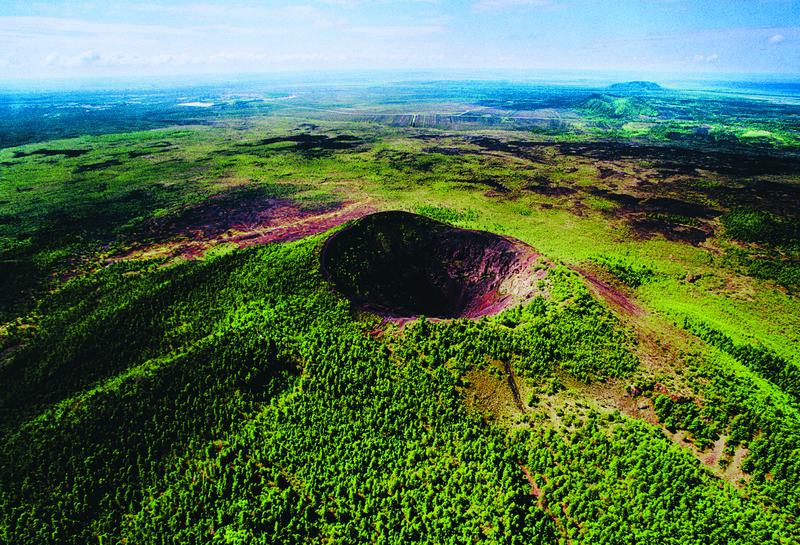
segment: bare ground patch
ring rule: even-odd
[[[587,384],[569,380],[570,386],[606,408],[614,408],[630,417],[660,426],[664,434],[676,444],[689,450],[693,456],[705,465],[717,476],[737,486],[748,476],[741,471],[741,465],[747,453],[746,448],[738,447],[732,456],[724,453],[725,437],[720,437],[709,450],[700,449],[684,430],[670,431],[663,426],[655,412],[653,400],[656,395],[665,395],[674,400],[685,400],[701,407],[705,403],[695,393],[679,370],[685,366],[684,359],[687,353],[696,351],[699,340],[692,335],[660,317],[648,313],[625,292],[600,278],[592,272],[575,268],[585,279],[593,293],[608,303],[624,323],[635,332],[637,340],[635,352],[641,364],[641,370],[634,376],[627,379],[615,379]],[[667,382],[657,382],[654,377],[661,377]]]
[[[223,244],[234,244],[240,248],[266,243],[291,241],[322,232],[350,220],[358,218],[375,211],[374,205],[367,201],[348,201],[329,203],[311,208],[305,208],[288,198],[268,197],[235,204],[212,198],[178,217],[165,221],[155,221],[150,230],[153,236],[150,243],[138,243],[122,254],[116,255],[111,259],[126,259],[164,257],[180,257],[190,259],[202,257],[209,248]]]
[[[614,309],[624,314],[631,316],[641,316],[645,314],[644,309],[632,300],[630,296],[620,289],[601,279],[597,275],[586,269],[576,267],[575,270],[584,277],[587,281],[591,290]]]

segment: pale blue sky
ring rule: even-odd
[[[249,1],[225,2],[174,0],[125,1],[59,0],[0,0],[0,79],[52,77],[253,72],[324,69],[481,69],[570,70],[575,69],[722,73],[733,72],[800,74],[800,0],[299,0],[295,2]]]

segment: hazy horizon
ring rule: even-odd
[[[639,72],[633,71],[550,70],[401,70],[397,69],[371,70],[342,69],[328,71],[310,70],[230,73],[204,73],[169,75],[122,75],[26,78],[0,80],[0,92],[102,92],[164,90],[203,88],[233,91],[265,87],[272,89],[300,90],[304,88],[335,88],[388,86],[439,82],[444,85],[449,83],[468,82],[491,84],[506,83],[510,85],[596,88],[601,89],[615,83],[634,81],[649,81],[657,83],[667,90],[682,91],[749,91],[755,89],[768,93],[800,95],[800,74]]]
[[[796,77],[800,72],[800,11],[796,0],[755,0],[748,2],[665,0],[598,2],[587,0],[384,0],[376,3],[357,0],[308,0],[292,3],[243,1],[231,4],[179,0],[121,1],[110,6],[93,1],[75,3],[62,0],[33,3],[9,0],[0,17],[0,81],[164,77],[195,77],[313,72],[384,71],[474,72],[623,71],[641,79],[654,74],[719,77],[742,74]]]

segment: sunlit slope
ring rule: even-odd
[[[2,443],[0,489],[1,537],[11,543],[147,542],[175,534],[180,541],[287,542],[308,540],[493,541],[600,543],[625,541],[792,542],[800,512],[798,382],[800,327],[797,230],[798,158],[792,150],[745,145],[695,147],[692,136],[678,145],[500,131],[456,132],[345,122],[253,118],[212,127],[190,127],[49,142],[0,151],[0,274],[11,289],[1,292],[0,360]],[[349,302],[336,292],[319,269],[321,246],[331,227],[380,210],[402,210],[516,241],[541,257],[529,262],[533,289],[504,312],[482,321],[418,321],[399,328],[366,315],[364,301]],[[443,243],[444,256],[464,258]]]
[[[4,540],[15,543],[70,543],[165,540],[252,543],[301,542],[332,539],[338,542],[390,541],[527,543],[568,537],[572,542],[617,542],[623,536],[714,543],[777,542],[792,529],[727,485],[721,485],[689,454],[674,446],[653,427],[589,405],[564,406],[560,423],[539,419],[533,398],[522,402],[512,428],[490,424],[483,413],[464,404],[471,377],[500,372],[494,361],[512,363],[519,380],[552,385],[571,376],[594,380],[632,372],[636,365],[621,323],[592,298],[574,273],[555,268],[546,279],[549,297],[537,298],[525,308],[483,322],[417,323],[398,333],[370,336],[376,321],[353,321],[348,304],[319,276],[319,238],[240,251],[222,257],[170,267],[118,265],[73,282],[43,303],[48,312],[36,337],[2,368],[3,383],[16,385],[3,399],[2,508]]]

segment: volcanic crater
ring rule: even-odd
[[[434,318],[477,317],[494,314],[507,307],[529,298],[537,293],[537,281],[545,275],[545,269],[532,273],[532,265],[540,258],[534,249],[519,240],[483,231],[461,229],[423,216],[401,211],[377,212],[361,218],[333,234],[325,243],[321,255],[321,271],[337,289],[362,309],[393,319],[402,319],[423,315]]]

